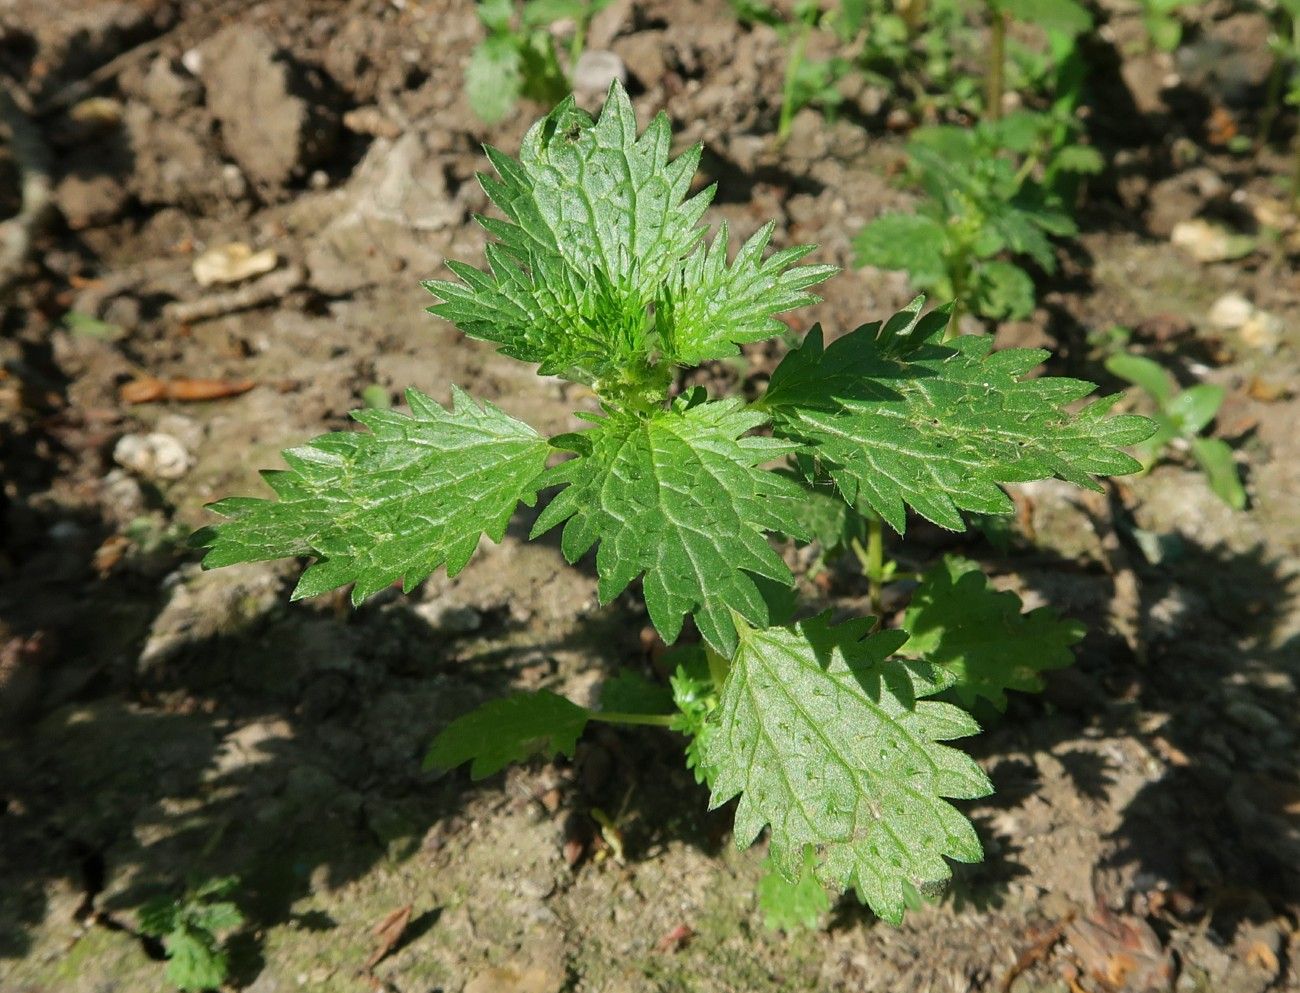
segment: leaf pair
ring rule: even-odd
[[[452,261],[449,266],[463,282],[429,281],[424,285],[445,302],[429,308],[471,336],[497,343],[506,355],[540,364],[542,374],[557,374],[612,390],[653,364],[690,365],[735,354],[739,343],[764,339],[785,330],[774,314],[817,301],[806,289],[837,271],[828,265],[789,268],[813,249],[804,245],[761,258],[774,228],[769,223],[749,240],[729,267],[726,262],[727,230],[724,224],[711,249],[703,247],[700,220],[715,188],[688,195],[701,152],[698,144],[670,161],[671,130],[662,112],[638,138],[635,113],[624,90],[616,84],[595,123],[569,98],[526,134],[517,162],[489,147],[487,153],[500,178],[479,176],[483,189],[507,219],[479,219],[497,241],[487,249],[488,272]]]

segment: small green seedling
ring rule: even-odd
[[[742,23],[766,25],[776,30],[789,45],[783,79],[782,96],[777,129],[777,141],[784,142],[789,136],[794,116],[804,106],[815,106],[832,117],[843,99],[836,84],[849,70],[850,64],[843,58],[809,59],[806,53],[810,36],[828,23],[839,24],[843,15],[824,12],[816,0],[797,0],[788,18],[765,0],[728,0],[736,16]]]
[[[934,127],[915,131],[907,150],[913,174],[926,194],[912,214],[886,214],[867,225],[854,240],[858,264],[906,271],[917,289],[933,291],[984,319],[1028,317],[1035,304],[1034,281],[1017,259],[1025,256],[1047,272],[1055,271],[1056,260],[1050,237],[1071,237],[1078,230],[1056,188],[1062,177],[1100,170],[1101,159],[1091,147],[1075,143],[1058,118],[1052,114],[1021,111],[972,128]]]
[[[488,35],[474,50],[465,75],[466,93],[472,109],[485,123],[495,123],[506,116],[522,96],[547,105],[562,99],[570,89],[569,78],[557,48],[553,25],[571,21],[574,30],[566,53],[569,67],[574,67],[582,53],[590,20],[611,0],[524,0],[517,8],[514,0],[478,0],[477,11]]]
[[[1092,28],[1093,20],[1087,9],[1075,0],[985,0],[990,29],[986,83],[985,120],[997,120],[1002,116],[1007,64],[1007,46],[1009,26],[1013,21],[1034,25],[1047,32],[1050,44],[1062,57],[1072,49],[1075,37]]]
[[[488,147],[497,175],[479,179],[503,217],[480,219],[492,237],[485,269],[449,262],[458,280],[425,284],[442,301],[430,310],[509,356],[588,387],[600,408],[576,413],[586,428],[547,439],[506,412],[454,388],[449,408],[411,389],[408,414],[371,408],[353,415],[370,431],[328,434],[284,454],[287,469],[265,474],[278,499],[227,499],[211,508],[226,520],[196,534],[208,567],[294,556],[312,557],[292,596],[299,599],[351,584],[354,604],[397,583],[411,591],[442,564],[454,575],[467,565],[484,534],[499,542],[515,509],[555,490],[531,529],[534,539],[560,527],[559,550],[573,563],[594,548],[600,602],[611,602],[639,578],[649,618],[666,643],[677,642],[689,617],[701,640],[671,679],[672,703],[637,702],[621,683],[610,708],[585,708],[546,688],[491,702],[449,724],[436,738],[426,763],[441,770],[468,763],[475,779],[531,756],[570,755],[591,721],[676,729],[686,737],[686,759],[717,808],[735,800],[734,840],[743,849],[767,830],[771,865],[791,883],[810,871],[824,886],[853,889],[880,917],[896,922],[914,899],[940,890],[951,873],[945,860],[978,861],[983,853],[973,826],[949,801],[984,796],[992,787],[978,764],[946,742],[976,733],[978,724],[957,704],[939,699],[958,679],[930,648],[907,655],[911,635],[866,616],[842,622],[797,613],[794,575],[770,536],[811,537],[800,516],[810,484],[828,478],[842,500],[869,510],[901,535],[910,509],[944,528],[964,530],[963,512],[1008,514],[1014,506],[1000,484],[1057,476],[1096,490],[1095,474],[1135,472],[1141,466],[1120,449],[1146,439],[1153,426],[1143,417],[1109,414],[1109,399],[1069,412],[1094,386],[1074,379],[1027,376],[1048,354],[1019,348],[993,353],[988,336],[944,341],[948,308],[924,312],[921,299],[887,321],[866,324],[827,345],[818,327],[773,370],[766,392],[754,401],[675,388],[686,371],[788,330],[775,315],[816,301],[809,289],[833,274],[830,265],[796,265],[812,247],[766,251],[774,226],[759,228],[729,263],[726,225],[710,245],[701,222],[714,189],[691,193],[700,146],[671,159],[669,119],[660,113],[641,134],[627,93],[615,84],[597,121],[566,100],[527,133],[517,160]]]
[[[1105,367],[1114,375],[1136,386],[1154,402],[1156,409],[1152,416],[1157,426],[1155,433],[1135,447],[1144,472],[1148,472],[1171,451],[1189,455],[1205,474],[1213,492],[1227,505],[1239,511],[1245,507],[1247,499],[1231,450],[1225,441],[1202,434],[1214,419],[1225,397],[1224,387],[1211,384],[1198,384],[1181,391],[1170,374],[1156,362],[1141,356],[1117,353],[1106,360]]]
[[[242,926],[244,919],[236,904],[227,899],[238,887],[239,879],[233,876],[212,879],[191,888],[180,897],[160,896],[149,901],[138,910],[140,932],[145,935],[161,939],[168,961],[166,972],[168,979],[182,991],[202,991],[217,988],[225,982],[228,972],[228,957],[222,945],[224,935]]]

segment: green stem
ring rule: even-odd
[[[777,134],[777,143],[782,145],[789,136],[794,112],[794,92],[798,69],[802,62],[804,52],[811,27],[810,23],[804,21],[786,63],[783,87],[781,108]]]
[[[879,624],[883,613],[884,562],[883,539],[883,519],[873,514],[866,518],[868,528],[866,548],[856,537],[850,543],[868,581],[869,599],[872,613]]]
[[[943,341],[949,341],[956,337],[960,334],[959,326],[962,313],[962,306],[960,298],[955,298],[947,327],[946,326]]]
[[[1003,100],[1004,82],[1005,48],[1007,24],[1007,17],[995,4],[989,3],[989,9],[992,16],[989,61],[986,83],[986,97],[985,120],[995,121],[1000,120]]]
[[[647,714],[616,712],[588,711],[589,719],[613,724],[632,725],[650,725],[670,728],[679,715],[675,714]]]
[[[585,38],[588,26],[586,17],[579,17],[576,23],[574,35],[570,42],[569,51],[569,72],[571,80],[576,70],[578,62],[585,47]]]
[[[1029,179],[1040,161],[1040,153],[1036,151],[1029,155],[1021,166],[1013,180],[1015,192],[1019,192],[1025,181]]]

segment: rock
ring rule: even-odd
[[[320,83],[274,44],[270,37],[258,27],[235,24],[202,46],[201,77],[207,89],[207,105],[221,125],[223,143],[228,153],[255,183],[272,187],[284,185],[329,155],[337,142],[338,119],[319,102]]]
[[[43,69],[35,95],[37,103],[72,82],[81,79],[116,56],[156,35],[174,24],[177,12],[176,4],[130,0],[107,0],[99,3],[60,3],[46,6],[45,16],[29,15],[37,48],[36,57]]]
[[[1164,237],[1169,235],[1179,222],[1192,218],[1200,213],[1208,202],[1223,197],[1226,192],[1226,184],[1214,171],[1205,167],[1194,167],[1152,184],[1149,192],[1146,222],[1153,234]]]
[[[1255,106],[1261,89],[1266,86],[1273,69],[1274,58],[1269,42],[1272,30],[1268,16],[1261,12],[1248,12],[1211,22],[1198,40],[1180,49],[1175,56],[1178,72],[1186,84],[1209,95],[1214,102],[1238,107]]]
[[[1250,319],[1255,311],[1255,307],[1242,294],[1231,292],[1218,298],[1211,307],[1207,315],[1210,323],[1215,327],[1221,330],[1229,331],[1238,329]]]
[[[410,131],[395,141],[377,138],[346,187],[324,204],[336,208],[334,217],[308,245],[306,259],[312,285],[327,295],[342,296],[392,276],[394,261],[403,261],[422,273],[436,271],[443,258],[429,247],[429,240],[421,233],[453,227],[463,220],[467,208],[449,192],[441,158],[430,150],[424,136]]]
[[[403,131],[401,126],[385,114],[382,109],[374,105],[366,105],[347,111],[342,118],[343,126],[354,133],[375,137],[381,137],[394,140],[400,137]]]
[[[175,118],[157,113],[144,103],[133,103],[127,106],[125,125],[135,163],[128,180],[133,191],[142,203],[149,207],[177,205],[187,209],[203,209],[226,203],[228,198],[222,176],[222,164],[218,150],[205,133],[211,118],[197,109],[188,110]]]
[[[579,95],[598,98],[603,98],[612,83],[616,80],[625,85],[627,78],[627,69],[621,58],[615,52],[587,49],[582,52],[573,73],[573,88]]]
[[[278,254],[271,248],[256,252],[248,245],[240,241],[210,248],[198,256],[192,264],[192,273],[200,286],[207,287],[217,284],[235,283],[272,271],[278,264]]]
[[[436,602],[422,604],[416,607],[414,612],[427,622],[436,630],[450,634],[468,633],[479,629],[483,622],[482,614],[472,607],[465,605],[452,605]]]
[[[222,635],[233,635],[247,628],[252,621],[274,608],[282,599],[282,582],[273,564],[255,563],[211,571],[202,571],[197,567],[185,567],[176,574],[178,581],[171,584],[169,599],[153,622],[137,663],[140,673],[156,670],[181,653],[185,648]]]
[[[628,73],[644,87],[652,86],[664,76],[667,70],[665,59],[665,33],[661,31],[640,31],[633,34],[622,37],[613,43],[613,49],[623,62]]]
[[[77,231],[100,226],[109,223],[121,213],[129,198],[128,190],[115,176],[103,173],[86,175],[75,173],[63,177],[57,185],[55,199],[69,229]]]
[[[203,87],[199,80],[178,61],[164,56],[159,56],[153,60],[140,85],[141,95],[156,112],[165,115],[173,115],[197,105],[203,97]]]
[[[182,444],[175,437],[159,432],[146,434],[127,434],[120,439],[114,449],[113,456],[115,462],[140,476],[153,481],[166,481],[178,479],[185,475],[192,463],[191,457]]]
[[[552,966],[528,964],[523,966],[511,965],[489,968],[475,975],[464,987],[464,993],[558,993],[566,981],[563,971]]]
[[[1267,354],[1274,354],[1280,346],[1283,329],[1283,324],[1277,316],[1256,308],[1251,315],[1238,329],[1240,340],[1249,347]]]
[[[143,490],[135,478],[121,468],[115,468],[106,474],[101,483],[100,504],[108,520],[119,528],[124,528],[146,512],[147,506]]]
[[[1243,344],[1266,354],[1274,354],[1280,345],[1284,327],[1280,318],[1255,306],[1240,293],[1231,292],[1218,298],[1209,310],[1208,319],[1212,326],[1222,331],[1237,331]]]
[[[1255,249],[1255,240],[1249,236],[1236,233],[1221,225],[1198,218],[1174,224],[1170,238],[1171,243],[1185,251],[1198,262],[1209,263],[1239,259],[1249,254]]]

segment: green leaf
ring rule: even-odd
[[[1043,687],[1042,672],[1068,666],[1074,661],[1070,647],[1084,636],[1083,624],[1061,618],[1047,606],[1022,614],[1022,602],[1015,593],[994,591],[976,563],[956,556],[948,556],[925,574],[904,617],[902,627],[909,637],[901,651],[908,656],[923,658],[950,671],[956,679],[952,689],[961,705],[969,710],[982,698],[1001,711],[1007,706],[1006,691],[1040,692]]]
[[[168,959],[166,972],[168,979],[183,991],[201,991],[213,989],[222,985],[228,973],[228,962],[226,954],[217,947],[215,940],[209,933],[181,927],[164,937],[164,945]]]
[[[138,908],[137,915],[141,933],[155,937],[162,937],[176,928],[181,908],[177,901],[171,897],[165,895],[151,898]]]
[[[1055,31],[1071,36],[1076,36],[1090,30],[1093,24],[1093,18],[1086,8],[1074,0],[998,0],[998,5],[1014,19],[1023,23],[1035,25],[1047,31]]]
[[[813,250],[811,246],[798,246],[774,253],[765,260],[762,256],[775,226],[770,222],[748,239],[728,268],[726,257],[729,228],[724,220],[713,244],[692,254],[674,277],[658,310],[665,310],[667,319],[662,321],[662,339],[667,356],[676,364],[690,366],[736,354],[741,343],[763,340],[786,332],[788,327],[773,315],[816,303],[821,298],[805,291],[838,271],[834,265],[789,267]]]
[[[1056,377],[1024,378],[1048,354],[1042,350],[1014,349],[993,352],[990,338],[970,335],[941,343],[949,312],[945,308],[921,316],[921,298],[884,325],[868,324],[824,348],[820,328],[814,328],[800,349],[790,352],[774,373],[760,407],[772,416],[776,437],[797,440],[829,472],[846,500],[865,502],[901,534],[908,505],[943,528],[965,530],[960,511],[1011,513],[1014,507],[998,484],[1057,476],[1087,488],[1100,489],[1092,475],[1136,472],[1141,464],[1119,450],[1150,435],[1155,425],[1137,415],[1105,416],[1114,400],[1097,400],[1071,415],[1064,408],[1093,391],[1092,383]]]
[[[777,470],[781,474],[796,481],[805,488],[805,496],[797,511],[799,520],[810,541],[818,542],[824,559],[833,559],[849,551],[854,539],[865,543],[867,536],[867,524],[861,509],[849,506],[842,498],[829,478],[812,483],[808,482],[792,470]]]
[[[478,0],[476,11],[481,21],[492,33],[501,34],[509,32],[514,11],[514,5],[512,0]]]
[[[1179,423],[1185,436],[1197,435],[1213,421],[1225,397],[1225,387],[1213,384],[1197,384],[1183,391],[1166,405],[1165,412]]]
[[[699,222],[715,188],[688,196],[702,149],[697,145],[670,162],[671,130],[666,114],[659,114],[639,138],[633,107],[621,84],[615,83],[596,123],[569,98],[527,132],[517,162],[491,147],[486,151],[500,178],[479,176],[485,192],[507,219],[479,219],[496,241],[487,248],[488,272],[455,262],[447,264],[463,282],[430,281],[424,285],[444,302],[429,309],[471,336],[499,344],[505,354],[542,365],[541,371],[596,385],[652,363],[661,351],[667,362],[699,361],[735,353],[735,343],[771,336],[784,329],[773,315],[816,299],[802,291],[835,271],[827,265],[779,272],[808,251],[790,248],[761,263],[759,258],[768,233],[750,240],[730,270],[723,266],[726,244],[705,250]]]
[[[501,120],[513,109],[523,90],[523,71],[519,51],[512,37],[492,35],[475,47],[465,71],[466,96],[474,113],[483,121],[490,124]]]
[[[1105,166],[1105,161],[1100,152],[1093,146],[1076,144],[1062,147],[1051,158],[1050,169],[1055,173],[1068,173],[1080,175],[1095,175],[1101,173]]]
[[[548,690],[534,693],[521,693],[491,701],[455,720],[436,737],[424,761],[424,768],[450,769],[465,762],[471,762],[471,778],[477,780],[496,773],[508,765],[538,754],[548,759],[559,753],[571,758],[590,717],[587,710]]]
[[[1156,362],[1142,356],[1127,354],[1115,354],[1106,359],[1105,368],[1112,374],[1142,389],[1163,409],[1168,405],[1173,396],[1176,387],[1172,378],[1166,370]]]
[[[244,924],[244,918],[236,904],[227,901],[206,904],[194,903],[188,909],[187,917],[191,927],[212,933],[235,929]]]
[[[764,919],[764,926],[772,930],[794,931],[816,929],[822,916],[830,909],[830,899],[825,888],[816,876],[816,852],[810,847],[805,848],[803,870],[795,881],[789,880],[776,869],[768,859],[764,864],[765,872],[757,887],[758,904]]]
[[[1244,509],[1247,502],[1247,495],[1242,484],[1230,447],[1222,439],[1197,437],[1190,442],[1193,456],[1206,474],[1212,490],[1225,504],[1236,510]]]
[[[975,309],[984,317],[1021,319],[1031,314],[1035,304],[1035,293],[1033,280],[1025,270],[1012,263],[1000,260],[993,260],[979,265],[975,272]]]
[[[768,607],[751,573],[793,586],[793,575],[764,535],[769,530],[805,537],[796,512],[804,491],[800,486],[758,466],[793,452],[795,444],[746,434],[768,419],[734,398],[699,404],[700,390],[671,407],[641,416],[613,413],[599,420],[594,429],[566,437],[564,444],[580,456],[548,470],[542,484],[566,486],[535,522],[534,537],[565,521],[561,550],[572,563],[599,541],[596,563],[601,603],[608,602],[644,572],[644,596],[651,620],[667,643],[677,639],[686,613],[692,613],[703,637],[726,656],[735,646],[734,610],[758,625],[768,623]]]
[[[943,798],[974,798],[990,793],[989,780],[968,755],[938,743],[978,732],[970,716],[950,704],[926,699],[951,684],[952,676],[924,662],[888,658],[907,636],[893,631],[868,636],[870,617],[830,627],[828,613],[787,628],[744,629],[714,719],[716,730],[704,741],[703,758],[713,777],[712,808],[739,796],[734,830],[737,847],[745,848],[770,826],[770,862],[790,881],[800,878],[807,845],[818,849],[817,877],[836,887],[853,886],[879,917],[898,922],[911,892],[931,892],[951,876],[944,857],[978,862],[982,850],[971,824]]]
[[[518,502],[533,503],[548,452],[547,443],[531,428],[488,403],[481,406],[454,386],[450,411],[413,389],[407,393],[411,416],[387,410],[364,410],[352,415],[372,431],[332,433],[283,454],[289,469],[262,474],[280,500],[236,498],[219,501],[209,508],[229,520],[197,532],[192,543],[209,549],[203,565],[210,568],[245,562],[309,555],[319,560],[304,572],[293,594],[298,599],[355,582],[351,597],[355,604],[399,579],[409,591],[445,561],[450,576],[464,568],[484,532],[499,542]]]
[[[1182,40],[1183,26],[1181,22],[1177,17],[1165,16],[1155,13],[1149,13],[1145,19],[1145,25],[1153,43],[1158,50],[1165,52],[1173,52],[1178,48]]]
[[[669,712],[673,706],[672,689],[661,683],[653,682],[634,670],[623,669],[602,683],[600,697],[601,710],[605,712],[644,714],[660,714]]]
[[[867,224],[854,240],[857,265],[906,271],[919,286],[933,286],[944,277],[948,238],[946,227],[934,218],[916,214],[886,214]]]

